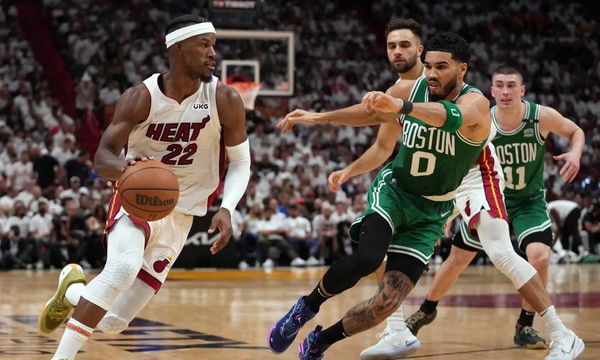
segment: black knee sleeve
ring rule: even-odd
[[[526,249],[529,244],[539,242],[547,245],[552,248],[553,242],[553,234],[550,227],[541,231],[531,233],[531,234],[526,236],[521,242],[520,246],[520,250],[525,254],[526,253]]]
[[[386,267],[386,272],[391,271],[398,271],[404,274],[410,278],[414,285],[416,285],[423,272],[426,267],[426,265],[415,257],[404,254],[398,253],[389,253],[387,262]]]
[[[325,291],[331,294],[338,294],[353,287],[361,278],[374,272],[381,264],[386,254],[391,238],[392,232],[388,223],[378,214],[371,214],[362,220],[359,236],[359,246],[353,254],[342,258],[335,262],[325,274],[322,280],[322,284]]]

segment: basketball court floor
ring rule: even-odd
[[[272,354],[266,347],[267,332],[273,321],[285,314],[296,299],[313,288],[323,272],[322,268],[306,269],[278,269],[268,272],[261,270],[224,270],[172,271],[169,281],[126,331],[119,335],[96,333],[77,358],[83,360],[116,359],[122,360],[165,359],[254,360],[297,359],[297,347],[306,334],[318,324],[329,326],[338,320],[350,307],[372,295],[377,290],[374,278],[363,279],[355,288],[325,303],[318,315],[301,330],[294,344],[282,355]],[[508,281],[491,266],[469,267],[452,291],[439,305],[437,320],[418,334],[423,347],[410,358],[420,359],[467,360],[542,359],[547,351],[517,349],[512,342],[514,324],[519,312],[520,300]],[[37,333],[37,315],[42,304],[55,290],[58,272],[13,271],[0,273],[0,359],[16,359],[39,360],[51,358],[63,329],[49,336]],[[587,348],[579,359],[600,359],[600,265],[562,265],[552,267],[549,288],[563,321],[584,339]],[[376,341],[376,335],[384,328],[384,324],[331,346],[324,359],[358,359],[360,351]],[[432,280],[433,272],[423,277],[407,301],[406,313],[410,314],[417,309]],[[544,330],[541,321],[537,316],[534,325],[537,329]]]

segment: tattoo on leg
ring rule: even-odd
[[[371,328],[375,326],[384,320],[392,313],[393,313],[414,287],[413,283],[409,277],[398,271],[390,271],[385,274],[383,288],[380,288],[377,294],[368,300],[354,307],[347,312],[343,319],[343,324],[345,332],[349,335],[353,335]]]

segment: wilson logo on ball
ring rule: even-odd
[[[138,205],[157,206],[157,207],[164,206],[171,206],[174,204],[175,200],[171,198],[172,199],[166,199],[162,200],[157,196],[151,197],[153,196],[148,196],[141,194],[136,194],[136,202]]]

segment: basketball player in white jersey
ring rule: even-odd
[[[45,333],[53,332],[67,317],[75,305],[75,311],[66,328],[53,360],[72,360],[96,327],[105,332],[120,333],[161,287],[171,266],[183,248],[194,216],[204,216],[217,191],[224,164],[225,150],[229,161],[221,207],[213,217],[209,233],[220,230],[221,234],[210,250],[213,254],[225,247],[231,235],[231,215],[246,189],[250,174],[250,153],[245,127],[245,112],[241,98],[234,89],[222,83],[212,75],[215,68],[216,56],[214,49],[216,34],[213,24],[201,18],[186,15],[172,20],[165,32],[170,67],[168,73],[152,75],[142,83],[127,90],[118,102],[114,119],[103,135],[95,159],[96,171],[108,180],[115,182],[126,167],[152,157],[170,166],[180,182],[180,197],[175,210],[163,219],[148,223],[128,215],[120,206],[117,195],[118,185],[112,200],[107,227],[107,262],[101,273],[85,286],[85,278],[80,267],[71,263],[61,273],[57,292],[43,308],[40,318],[40,330]],[[127,160],[118,157],[127,143]]]
[[[546,359],[574,359],[583,349],[583,341],[570,330],[566,328],[558,316],[541,278],[533,266],[516,254],[510,241],[509,229],[502,191],[503,185],[503,175],[491,141],[496,132],[490,132],[487,143],[480,157],[463,180],[455,195],[456,213],[459,213],[472,230],[476,230],[484,249],[496,267],[509,278],[522,297],[539,313],[557,345]],[[329,186],[332,191],[338,191],[340,185],[352,177],[371,171],[384,163],[394,151],[397,131],[391,131],[398,124],[384,123],[380,127],[389,126],[389,131],[384,130],[379,132],[376,141],[361,157],[344,169],[332,173],[329,177]],[[327,122],[353,126],[365,126],[369,115],[363,107],[355,106],[323,113],[312,113],[297,109],[276,126],[287,132],[297,123],[314,124]],[[361,353],[361,360],[400,359],[415,351],[419,345],[414,346],[413,338],[405,338],[405,331],[386,332],[379,342]],[[399,101],[381,93],[368,93],[362,101],[371,105],[371,111],[390,112],[398,106],[404,106]],[[439,77],[446,76],[443,64],[428,64],[429,82],[439,83]],[[561,344],[576,344],[578,350],[560,354]],[[323,302],[332,295],[323,292]],[[397,321],[403,317],[403,313],[397,313]],[[440,271],[447,265],[452,266],[445,262]]]

